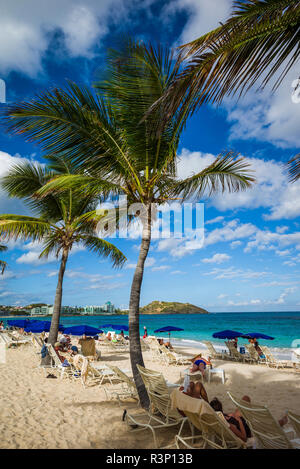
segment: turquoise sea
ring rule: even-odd
[[[260,341],[261,343],[269,346],[274,349],[287,349],[292,347],[296,348],[298,344],[292,341],[299,341],[298,348],[300,345],[300,312],[257,312],[253,313],[213,313],[206,315],[196,314],[188,315],[184,314],[180,315],[140,315],[140,331],[143,336],[143,326],[147,327],[149,335],[153,335],[155,329],[166,326],[176,326],[184,329],[184,331],[171,333],[172,342],[179,344],[188,346],[195,345],[202,340],[210,340],[217,345],[222,345],[222,341],[211,338],[214,332],[226,329],[231,329],[245,333],[254,332],[259,332],[275,337],[274,341]],[[96,316],[86,316],[62,317],[60,322],[64,325],[68,325],[87,324],[96,327],[106,323],[119,324],[128,324],[128,317],[125,315],[98,315]],[[168,334],[155,334],[161,337],[168,337]],[[240,345],[248,342],[241,339],[239,341]]]

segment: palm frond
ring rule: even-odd
[[[241,96],[259,81],[261,88],[277,75],[272,89],[277,88],[290,69],[296,64],[300,56],[300,0],[240,0],[234,2],[234,9],[230,18],[221,26],[190,43],[183,46],[178,60],[184,67],[181,74],[169,88],[165,95],[165,115],[173,113],[189,101],[189,112],[193,112],[204,102],[220,103],[225,96],[237,93]],[[160,101],[156,106],[162,106]]]
[[[287,166],[289,174],[289,178],[291,182],[296,182],[300,177],[300,153],[299,153],[288,161]]]
[[[100,256],[109,258],[113,263],[113,267],[122,267],[126,260],[127,260],[123,253],[115,246],[107,241],[103,239],[99,238],[95,236],[86,236],[82,235],[81,239],[83,243],[90,251],[94,252]]]
[[[179,196],[184,200],[192,196],[199,198],[205,194],[210,196],[214,193],[227,190],[230,192],[243,191],[250,187],[255,181],[254,177],[251,176],[250,165],[244,158],[238,157],[234,152],[230,151],[219,155],[213,163],[198,173],[188,178],[179,181],[174,185],[173,194]]]
[[[0,264],[1,274],[3,275],[5,270],[7,266],[7,263],[1,260],[0,259]]]
[[[2,252],[7,251],[8,247],[4,245],[0,245],[0,252]]]
[[[33,240],[42,240],[44,236],[48,234],[51,230],[51,225],[47,221],[36,218],[25,216],[9,214],[0,215],[0,233],[4,238],[9,239],[16,239],[20,238],[26,240],[31,238]]]

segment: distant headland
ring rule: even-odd
[[[153,301],[145,306],[140,308],[140,313],[143,314],[209,314],[209,312],[204,309],[189,303],[172,302],[158,301]]]

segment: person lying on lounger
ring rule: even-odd
[[[156,340],[158,340],[159,345],[163,345],[167,348],[171,350],[173,350],[173,348],[170,342],[168,341],[169,342],[164,342],[164,339],[161,338]]]
[[[209,356],[206,360],[200,353],[198,356],[194,357],[193,362],[193,364],[190,370],[191,372],[195,372],[199,370],[202,374],[203,378],[204,376],[205,370],[207,366],[211,366],[212,368],[212,364]]]
[[[209,402],[208,398],[207,393],[204,386],[201,382],[202,381],[197,381],[195,382],[191,381],[188,387],[186,392],[184,392],[184,387],[182,386],[178,389],[181,391],[185,394],[191,397],[198,399],[202,399],[206,401],[207,403]],[[177,409],[183,417],[184,416],[185,416],[184,412],[179,409]]]

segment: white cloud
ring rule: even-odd
[[[263,277],[269,274],[269,272],[263,271],[257,272],[259,271],[254,271],[249,269],[245,270],[239,269],[235,269],[232,267],[230,267],[225,269],[223,268],[215,268],[211,271],[203,274],[203,275],[212,276],[216,279],[232,279],[237,278],[245,280],[249,280],[250,279]]]
[[[147,257],[147,258],[145,262],[145,267],[152,267],[155,263],[156,262],[155,258],[151,257]],[[129,263],[125,265],[126,270],[127,269],[135,269],[136,267],[136,263]]]
[[[230,132],[230,136],[231,140],[242,139],[248,140],[252,138],[262,141],[269,142],[280,148],[296,148],[300,146],[299,122],[300,116],[300,106],[292,101],[292,82],[298,77],[294,66],[273,95],[271,92],[271,87],[270,83],[262,92],[256,92],[255,87],[236,103],[228,99],[224,102],[228,112],[228,121],[232,124]]]
[[[219,216],[215,218],[207,221],[205,221],[206,226],[207,225],[212,224],[219,223],[223,221],[224,221],[224,217],[223,216]]]
[[[264,214],[266,220],[291,219],[300,216],[300,180],[292,184],[288,181],[288,177],[286,172],[282,163],[271,160],[266,160],[252,157],[245,159],[249,164],[255,178],[256,182],[251,188],[243,192],[231,193],[227,192],[215,194],[208,200],[209,204],[221,211],[223,211],[245,208],[251,209],[260,208],[270,209]],[[201,170],[210,164],[215,160],[215,156],[211,154],[199,152],[191,152],[184,148],[179,156],[178,171],[179,177],[187,177]]]
[[[216,253],[210,258],[206,258],[202,259],[202,262],[205,263],[213,263],[220,264],[227,261],[232,257],[224,253]]]
[[[170,266],[166,265],[160,265],[162,266],[153,267],[151,270],[155,272],[156,271],[164,271],[170,268]]]
[[[188,15],[188,19],[185,25],[180,37],[177,42],[181,44],[188,42],[199,37],[205,33],[218,26],[220,21],[226,20],[230,13],[232,2],[231,0],[172,0],[163,11],[164,18],[168,21],[173,17],[174,13],[185,11]]]
[[[242,246],[242,242],[238,240],[236,241],[234,241],[230,243],[230,247],[233,249],[234,249],[240,246],[241,244]]]
[[[33,76],[42,71],[42,60],[55,33],[60,32],[66,52],[72,56],[81,56],[90,57],[93,46],[107,34],[109,25],[126,18],[129,9],[138,6],[136,0],[86,0],[82,3],[82,0],[51,0],[51,2],[42,2],[38,0],[26,0],[26,2],[8,2],[4,0],[0,0],[1,15],[0,20],[0,71],[2,75],[13,70]],[[152,1],[148,0],[142,8],[147,8]]]

